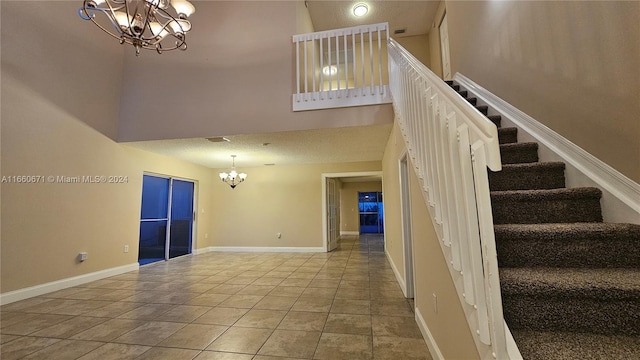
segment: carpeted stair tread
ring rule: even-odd
[[[502,119],[501,115],[490,115],[486,117],[491,121],[499,128],[501,127],[501,119]]]
[[[464,98],[466,98],[468,95],[468,91],[464,90],[457,90],[458,94]]]
[[[504,267],[575,267],[598,268],[619,268],[640,267],[640,225],[634,224],[606,223],[554,223],[550,224],[506,224],[494,226],[499,266]]]
[[[477,100],[479,100],[475,97],[466,97],[465,95],[466,101],[475,106],[477,104]]]
[[[515,143],[501,144],[500,149],[501,159],[503,164],[526,163],[536,162],[539,160],[538,155],[538,143],[532,142],[525,142],[521,143]]]
[[[512,334],[524,359],[531,360],[587,360],[640,359],[640,338],[631,336],[591,334],[583,333],[552,331],[547,332],[520,330],[512,330]]]
[[[497,172],[489,172],[490,191],[515,190],[542,189],[565,188],[565,176],[564,178],[565,163],[561,162],[535,162],[529,163],[507,164],[503,165],[502,170]]]
[[[500,144],[515,143],[517,142],[517,137],[518,129],[515,127],[508,127],[504,128],[498,128],[498,132],[499,142]]]
[[[601,190],[594,188],[571,188],[569,189],[526,190],[492,191],[491,196],[494,224],[523,224],[546,223],[595,222],[602,222],[602,215],[600,205]]]
[[[513,267],[515,268],[500,268],[500,275],[501,289],[504,296],[555,297],[573,297],[597,299],[601,301],[612,300],[635,300],[640,301],[640,269],[631,268],[549,268],[545,267],[527,268]]]
[[[486,116],[488,113],[488,106],[486,105],[477,105],[474,107]]]

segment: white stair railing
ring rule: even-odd
[[[447,260],[472,332],[481,357],[488,358],[508,359],[498,270],[487,170],[500,171],[501,167],[497,127],[395,41],[391,38],[388,45],[390,72],[390,86],[393,97],[394,110],[422,188],[444,254]]]
[[[293,111],[300,111],[316,109],[391,103],[388,85],[388,75],[387,44],[389,37],[388,22],[298,35],[293,36],[296,59],[296,88],[293,97]]]

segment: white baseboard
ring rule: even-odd
[[[406,283],[402,272],[400,272],[395,264],[388,251],[385,248],[385,254],[391,266],[397,281],[400,286],[402,291],[406,298],[407,295],[406,284]]]
[[[214,251],[219,252],[315,252],[326,252],[325,247],[246,247],[215,246],[199,250],[198,254],[200,254],[205,250],[204,252]]]
[[[421,314],[420,310],[417,307],[415,310],[415,319],[430,352],[431,356],[434,360],[443,360],[445,359],[438,346],[425,321]]]
[[[52,292],[102,279],[132,271],[135,271],[139,269],[139,265],[137,262],[131,264],[90,273],[63,279],[34,286],[22,289],[11,291],[6,293],[0,294],[0,305],[3,305],[41,295]]]
[[[360,234],[359,231],[340,231],[340,236],[358,236]]]
[[[194,255],[198,255],[213,251],[213,247],[203,247],[205,248],[196,249],[192,249],[192,254]]]
[[[567,163],[573,166],[605,190],[609,192],[636,212],[640,214],[640,185],[619,172],[554,131],[529,116],[461,74],[456,73],[454,80],[471,92],[482,101],[491,107],[559,156]]]

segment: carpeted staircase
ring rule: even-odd
[[[503,168],[500,172],[490,172],[489,177],[505,319],[525,359],[640,359],[640,225],[603,222],[600,204],[601,192],[598,188],[565,188],[564,162],[538,162],[538,143],[517,143],[517,128],[502,128],[500,115],[488,116],[498,127]],[[486,116],[489,110],[456,84],[448,82],[450,86]]]

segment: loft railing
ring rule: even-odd
[[[391,103],[388,85],[388,73],[387,44],[389,37],[388,23],[382,23],[292,36],[296,55],[296,90],[293,96],[293,111],[299,111],[329,108]]]
[[[497,130],[496,126],[396,42],[392,38],[388,46],[390,69],[390,86],[393,97],[394,110],[422,188],[444,254],[453,278],[481,357],[488,358],[508,359],[499,278],[487,170],[501,171],[501,163]]]

